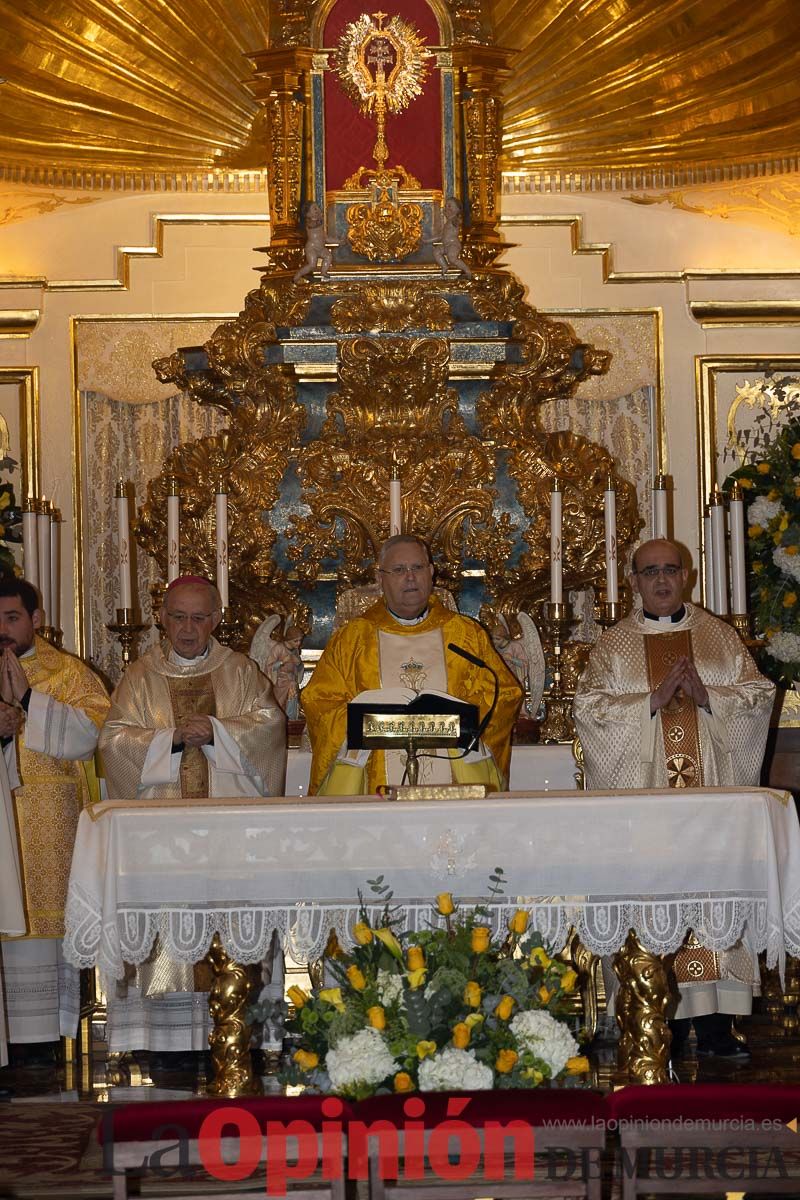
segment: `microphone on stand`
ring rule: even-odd
[[[480,723],[474,737],[463,754],[467,754],[476,749],[494,713],[499,695],[499,679],[495,670],[481,658],[467,650],[453,643],[449,643],[447,649],[458,655],[475,666],[492,673],[494,684],[494,695],[490,706]]]

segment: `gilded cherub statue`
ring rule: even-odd
[[[321,278],[326,279],[333,264],[333,257],[331,249],[326,243],[325,217],[322,209],[316,202],[312,201],[305,206],[304,219],[306,238],[304,251],[305,263],[294,275],[292,282],[296,282],[315,271],[318,261],[321,265]]]
[[[433,256],[435,261],[440,268],[442,275],[446,275],[448,267],[457,268],[469,279],[473,278],[472,272],[461,257],[461,238],[460,234],[461,206],[458,200],[451,196],[446,199],[442,211],[442,226],[440,243],[434,242],[433,247]]]

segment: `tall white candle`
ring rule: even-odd
[[[651,493],[652,513],[652,538],[666,538],[668,534],[668,515],[666,477],[662,474],[658,474],[655,479]]]
[[[606,574],[606,603],[618,603],[619,599],[618,567],[617,558],[616,499],[613,477],[609,476],[604,496],[605,540]]]
[[[704,581],[705,605],[708,611],[716,613],[716,600],[714,586],[712,539],[710,508],[706,504],[703,522],[704,568]]]
[[[401,483],[401,481],[393,475],[389,484],[390,526],[390,536],[402,533]]]
[[[119,479],[116,490],[117,523],[118,533],[119,580],[120,607],[124,609],[132,609],[132,603],[129,502],[125,482]]]
[[[744,509],[742,491],[737,483],[731,488],[729,510],[732,604],[733,614],[744,614],[748,611],[745,559]]]
[[[51,608],[50,625],[56,629],[60,629],[60,588],[61,584],[60,577],[60,536],[61,514],[59,510],[54,508],[51,513],[50,520],[50,555],[49,559]]]
[[[550,496],[550,554],[551,584],[550,595],[551,603],[558,604],[563,603],[562,548],[562,495],[560,481],[555,478]]]
[[[33,497],[29,497],[22,515],[23,532],[24,578],[35,587],[39,587],[39,569],[37,521],[37,501]]]
[[[169,481],[169,493],[167,499],[167,583],[171,582],[179,576],[180,572],[180,498],[178,482],[173,476]]]
[[[717,615],[724,616],[728,613],[728,596],[726,548],[725,511],[721,494],[717,490],[711,500],[710,508],[712,539],[712,555],[714,578],[714,593],[716,606],[715,610]]]
[[[37,530],[39,573],[39,589],[41,597],[41,607],[44,625],[52,625],[51,614],[50,572],[49,568],[50,558],[50,507],[43,496],[37,516]]]
[[[227,494],[223,489],[224,485],[221,481],[217,486],[216,499],[216,582],[220,595],[223,608],[227,608],[229,603],[229,589],[228,530]]]

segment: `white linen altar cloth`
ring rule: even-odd
[[[559,948],[572,924],[586,947],[599,955],[617,951],[633,927],[645,947],[658,954],[678,950],[690,928],[711,949],[726,949],[742,937],[754,954],[766,948],[768,965],[783,968],[786,952],[800,957],[800,826],[790,797],[764,789],[705,789],[668,792],[498,794],[481,801],[391,802],[374,799],[292,802],[202,801],[171,807],[158,802],[112,802],[80,817],[69,888],[64,953],[77,966],[97,965],[106,981],[123,976],[123,963],[144,961],[159,934],[166,954],[178,961],[200,961],[217,931],[231,957],[244,963],[261,960],[277,928],[287,951],[299,962],[320,957],[332,927],[344,947],[352,946],[351,929],[359,918],[358,891],[378,909],[367,882],[380,873],[394,892],[392,904],[403,910],[403,928],[416,929],[435,921],[435,894],[447,890],[463,903],[486,902],[494,928],[501,928],[517,906],[526,908],[546,941]],[[488,875],[501,866],[509,883],[504,895],[487,900]]]

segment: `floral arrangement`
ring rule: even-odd
[[[800,415],[798,411],[785,425],[758,440],[750,452],[747,462],[728,476],[724,485],[727,491],[735,481],[742,489],[746,506],[747,533],[750,567],[750,601],[757,631],[765,643],[760,655],[762,668],[774,681],[790,687],[800,678]],[[800,386],[793,380],[795,394],[800,398]]]
[[[307,992],[297,986],[288,989],[295,1013],[285,1024],[296,1045],[285,1082],[304,1083],[357,1100],[383,1092],[534,1087],[563,1075],[589,1069],[560,1010],[577,983],[575,972],[546,949],[539,934],[528,930],[529,914],[519,909],[508,920],[508,931],[498,939],[486,923],[489,914],[484,905],[462,910],[448,892],[436,896],[436,926],[413,934],[396,932],[397,920],[388,905],[391,895],[380,876],[370,886],[386,894],[380,919],[372,924],[360,893],[360,920],[354,930],[355,949],[328,962],[338,985]],[[503,877],[499,867],[492,880],[497,892]]]
[[[13,485],[10,480],[0,480],[0,574],[19,574],[13,554],[9,546],[21,542],[21,527],[22,519],[21,512],[16,503]],[[0,473],[11,473],[18,465],[15,460],[6,454],[0,460]]]

